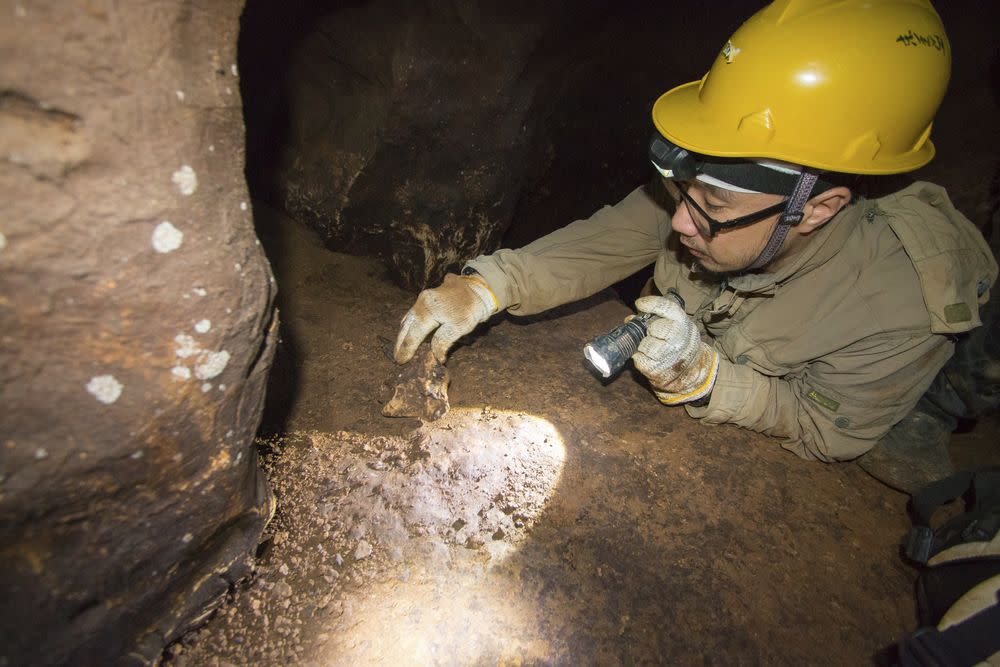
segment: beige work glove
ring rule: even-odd
[[[410,361],[421,342],[433,331],[437,330],[431,341],[431,348],[435,358],[444,364],[449,348],[462,336],[470,332],[479,324],[485,321],[499,309],[498,301],[484,279],[477,275],[463,276],[448,274],[441,285],[436,288],[423,290],[412,307],[403,318],[394,351],[394,358],[399,363]]]
[[[637,300],[635,306],[640,311],[657,316],[647,324],[648,334],[640,343],[632,359],[635,366],[649,381],[661,403],[673,405],[694,401],[709,395],[713,388],[717,376],[719,364],[717,352],[711,347],[701,341],[697,326],[678,303],[673,298],[657,296],[646,296]]]

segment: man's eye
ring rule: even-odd
[[[726,206],[722,205],[718,205],[712,204],[706,201],[705,206],[706,211],[715,213],[716,212],[720,212],[725,210]]]

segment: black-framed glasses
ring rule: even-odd
[[[784,211],[788,205],[786,199],[762,210],[725,221],[718,221],[711,217],[687,192],[683,184],[676,181],[667,181],[668,187],[673,186],[677,191],[680,197],[689,208],[694,210],[709,225],[709,236],[713,237],[720,231],[741,227],[760,221]]]

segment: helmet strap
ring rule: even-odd
[[[770,262],[783,244],[789,228],[800,223],[803,217],[803,209],[811,194],[818,179],[818,174],[804,169],[799,175],[791,195],[784,210],[765,247],[754,261],[746,270],[749,271],[761,268]]]

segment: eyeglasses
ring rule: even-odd
[[[666,180],[667,189],[673,196],[673,190],[677,191],[677,196],[692,210],[708,224],[708,237],[714,237],[719,231],[745,226],[762,220],[784,211],[787,205],[787,200],[778,203],[759,211],[726,221],[718,221],[711,217],[686,191],[689,186],[677,181]],[[694,223],[701,229],[701,225],[697,225],[697,219]]]

